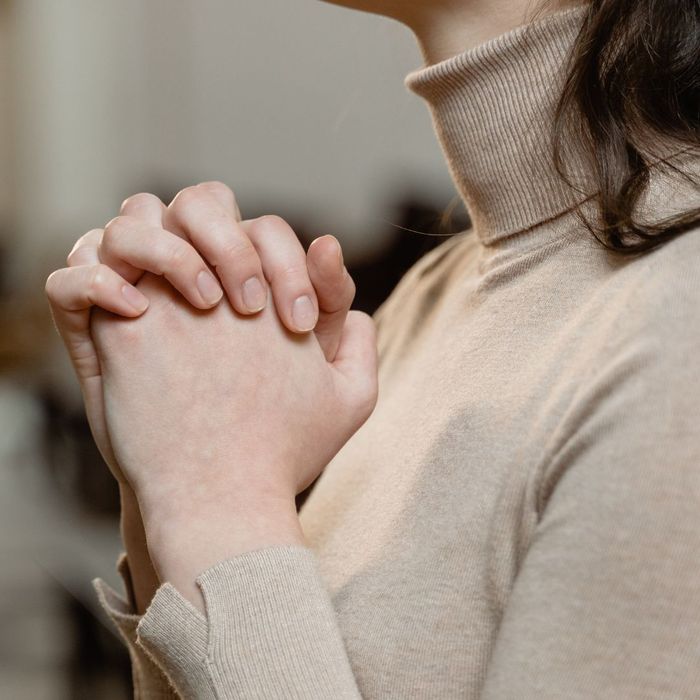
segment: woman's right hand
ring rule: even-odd
[[[281,320],[290,330],[298,332],[292,313],[294,299],[302,292],[311,296],[318,309],[318,318],[314,330],[328,361],[332,361],[337,350],[343,325],[355,293],[354,283],[344,267],[339,243],[331,235],[315,239],[306,254],[292,229],[279,217],[269,216],[242,222],[233,193],[224,184],[213,182],[184,189],[167,208],[155,195],[137,194],[125,200],[118,216],[101,229],[93,229],[79,239],[67,259],[67,266],[52,273],[46,282],[46,291],[56,326],[67,349],[81,387],[92,432],[100,452],[121,485],[128,485],[116,460],[105,425],[100,366],[90,333],[90,311],[95,306],[125,317],[138,317],[146,310],[149,301],[133,286],[146,271],[163,275],[195,308],[206,309],[215,306],[221,298],[220,279],[234,308],[246,314],[252,311],[241,307],[243,300],[239,280],[248,278],[251,268],[258,268],[272,288],[272,295]],[[231,229],[232,247],[245,252],[242,256],[220,254],[221,232]],[[206,295],[197,279],[209,272],[207,263],[218,272]],[[207,216],[219,225],[208,225]]]

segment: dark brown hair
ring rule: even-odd
[[[648,186],[651,162],[672,169],[698,188],[700,204],[700,183],[654,152],[654,142],[679,143],[679,149],[697,154],[700,144],[700,0],[590,0],[588,10],[571,55],[568,75],[556,114],[554,138],[555,164],[561,176],[569,182],[560,154],[566,120],[573,110],[577,113],[583,141],[590,156],[597,184],[600,222],[594,225],[583,217],[586,226],[605,247],[623,253],[637,253],[651,249],[700,224],[700,206],[660,222],[643,224],[635,219],[635,207]]]

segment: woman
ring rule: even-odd
[[[417,263],[375,315],[379,358],[377,395],[374,327],[366,315],[347,311],[354,291],[332,237],[313,243],[305,260],[285,222],[272,217],[242,222],[232,192],[216,182],[186,189],[167,207],[146,194],[126,200],[119,218],[83,237],[46,286],[54,313],[80,378],[95,438],[122,487],[126,602],[99,581],[98,592],[131,649],[137,697],[236,698],[691,698],[700,695],[700,373],[697,361],[700,235],[698,75],[700,17],[696,0],[594,0],[588,4],[548,3],[532,15],[529,1],[349,0],[345,4],[399,18],[415,32],[428,65],[408,76],[407,85],[429,103],[451,172],[473,219],[473,229],[450,239]],[[298,517],[293,497],[323,471],[322,476]],[[267,279],[275,302],[263,306]]]

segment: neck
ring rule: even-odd
[[[599,227],[597,199],[599,185],[591,154],[582,135],[582,122],[575,110],[567,112],[559,123],[558,159],[567,177],[565,182],[555,164],[553,137],[556,111],[568,71],[571,53],[590,9],[582,0],[553,12],[540,13],[534,20],[408,74],[405,85],[427,101],[453,180],[468,210],[477,236],[484,245],[500,249],[505,246],[536,245],[560,226],[573,231],[582,230],[577,214],[582,214],[594,225]],[[688,195],[680,185],[681,177],[668,184],[676,164],[663,161],[650,175],[650,186],[638,211],[640,221],[659,222],[659,211],[675,215],[685,211],[677,208],[678,202],[687,209]],[[683,155],[675,142],[666,143],[660,136],[655,143],[655,153],[649,156],[650,166],[657,157],[674,158]],[[432,43],[425,43],[427,57],[452,53],[459,42],[434,43],[439,34],[435,23]],[[462,36],[454,26],[449,36]],[[556,226],[542,226],[557,221]]]
[[[552,157],[554,114],[565,76],[567,60],[585,15],[585,5],[577,7],[541,16],[534,22],[515,28],[448,58],[413,72],[406,79],[407,87],[426,99],[432,111],[437,134],[444,149],[453,179],[469,211],[474,228],[484,244],[500,242],[562,215],[596,193],[585,151],[574,128],[564,136],[560,154],[573,187],[566,185],[557,172]]]
[[[416,37],[427,65],[443,61],[535,19],[571,6],[582,4],[585,0],[444,0],[438,2],[413,2],[405,0],[397,3],[390,3],[386,13],[410,28]]]

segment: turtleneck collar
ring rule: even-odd
[[[584,18],[587,6],[578,6],[545,17],[510,31],[456,56],[410,73],[405,82],[408,88],[425,99],[431,108],[434,123],[454,181],[468,209],[476,232],[483,243],[490,244],[553,219],[572,209],[595,191],[592,178],[586,174],[585,159],[575,147],[577,142],[573,135],[563,143],[568,175],[581,191],[577,192],[566,185],[556,172],[551,154],[554,113],[563,85],[568,57]]]

